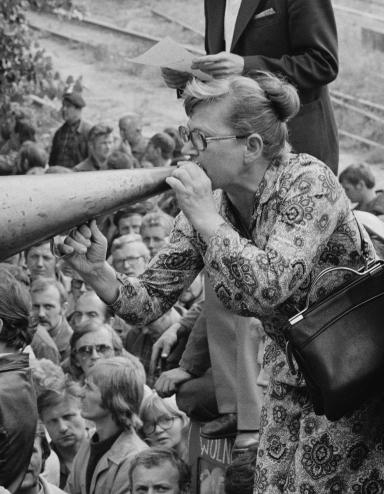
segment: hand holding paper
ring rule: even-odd
[[[177,43],[170,38],[166,37],[144,53],[135,58],[130,60],[132,62],[171,69],[178,72],[190,74],[204,81],[211,79],[211,76],[199,70],[192,69],[193,62],[196,57],[182,46]]]
[[[177,89],[184,88],[186,84],[191,78],[193,74],[186,72],[180,72],[176,70],[164,67],[161,67],[161,73],[163,78],[167,86],[173,89]]]
[[[208,74],[215,78],[221,78],[233,75],[242,75],[244,68],[244,58],[236,54],[225,52],[221,52],[213,55],[208,55],[195,59],[192,65],[192,70],[200,70],[207,74]]]

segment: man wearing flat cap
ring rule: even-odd
[[[73,87],[70,87],[64,92],[61,112],[65,122],[54,134],[49,161],[49,166],[63,166],[67,168],[72,168],[85,159],[88,155],[88,133],[92,125],[82,119],[82,109],[86,104],[80,92],[73,89]]]

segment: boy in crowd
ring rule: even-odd
[[[87,439],[87,433],[85,421],[81,415],[81,387],[76,383],[68,380],[57,385],[55,389],[47,389],[41,393],[38,399],[38,409],[40,417],[44,424],[48,432],[51,439],[51,446],[59,458],[60,464],[60,488],[64,489],[69,475],[72,468],[73,461],[81,445]]]
[[[112,128],[103,124],[97,124],[90,129],[88,137],[89,156],[83,161],[77,164],[73,169],[78,172],[104,170],[108,169],[107,160],[112,150],[113,144]]]
[[[144,392],[144,372],[125,357],[112,357],[98,361],[91,369],[85,381],[82,400],[82,417],[95,423],[96,431],[90,440],[83,443],[76,456],[67,486],[68,492],[85,494],[91,492],[95,494],[103,494],[107,492],[112,492],[118,494],[129,492],[129,479],[127,472],[134,455],[148,447],[135,432],[139,424],[138,414]]]
[[[347,196],[351,202],[356,204],[355,209],[358,211],[364,211],[378,217],[382,222],[384,219],[384,191],[374,191],[376,181],[373,173],[369,166],[364,163],[349,165],[339,176],[339,180],[344,189]],[[380,258],[384,258],[384,238],[380,233],[380,229],[381,225],[380,221],[375,218],[377,225],[371,224],[369,220],[366,224],[361,218],[359,218],[363,223],[369,234],[376,250]]]
[[[384,216],[384,191],[375,191],[374,188],[376,183],[374,174],[368,164],[362,163],[349,165],[339,176],[339,180],[351,202],[357,204],[356,209],[369,212],[377,216]]]

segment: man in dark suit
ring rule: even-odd
[[[252,75],[253,71],[261,70],[273,72],[287,78],[298,89],[302,106],[300,112],[288,125],[290,132],[290,141],[295,152],[306,152],[322,160],[336,173],[338,165],[338,135],[327,85],[335,79],[338,73],[337,36],[335,20],[331,0],[205,0],[205,12],[206,24],[205,45],[208,55],[195,59],[192,69],[200,69],[214,77],[224,77],[237,74]],[[163,75],[166,82],[170,87],[184,87],[187,75],[163,68]]]

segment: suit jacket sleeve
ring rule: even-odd
[[[245,72],[255,69],[262,70],[283,74],[300,89],[310,89],[330,83],[336,78],[338,71],[337,38],[336,26],[331,0],[286,0],[286,12],[277,13],[277,15],[287,16],[287,33],[290,45],[286,47],[287,53],[277,57],[271,57],[263,54],[255,55],[244,53],[238,53],[245,58]],[[278,36],[277,31],[279,31],[278,25],[272,25],[269,30],[270,36]],[[261,46],[264,40],[260,40]]]

